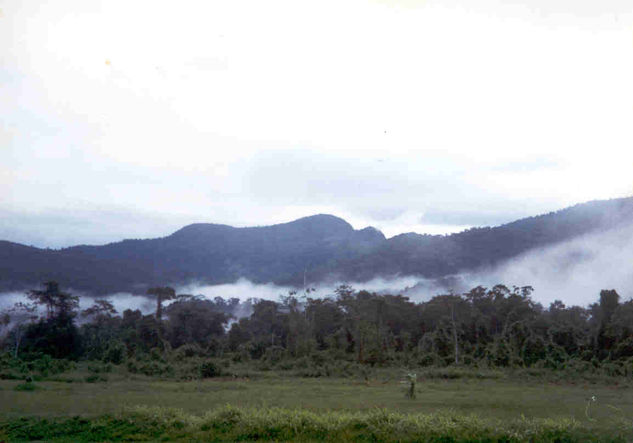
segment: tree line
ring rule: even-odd
[[[616,290],[602,290],[597,301],[587,307],[569,306],[557,300],[546,308],[532,299],[533,288],[499,285],[489,288],[479,286],[460,294],[452,293],[437,295],[425,302],[415,302],[402,295],[380,294],[341,285],[329,297],[316,297],[312,288],[301,294],[292,292],[276,301],[251,299],[245,301],[180,294],[170,287],[150,288],[145,295],[154,299],[156,308],[150,315],[130,308],[118,314],[110,300],[98,299],[91,307],[80,311],[78,297],[63,291],[56,282],[45,282],[44,288],[28,291],[25,301],[17,303],[0,316],[1,346],[15,357],[25,359],[46,355],[56,358],[99,360],[118,364],[128,360],[141,360],[145,356],[178,351],[182,358],[193,356],[230,359],[235,362],[286,362],[305,358],[347,361],[362,365],[381,366],[487,365],[497,367],[546,367],[557,369],[572,364],[588,367],[614,363],[631,366],[633,362],[633,301],[622,301]]]

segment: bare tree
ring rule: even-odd
[[[454,344],[454,356],[455,364],[458,365],[459,363],[459,346],[458,341],[457,328],[455,318],[454,307],[455,303],[454,302],[450,304],[451,314],[451,318],[453,334]]]
[[[27,326],[38,318],[37,311],[37,304],[29,304],[18,302],[7,312],[9,319],[9,327],[12,327],[11,331],[13,335],[14,347],[14,357],[17,358],[19,353],[19,348]]]

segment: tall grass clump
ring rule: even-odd
[[[381,409],[351,412],[345,411],[334,411],[318,412],[302,409],[266,408],[240,408],[232,406],[226,406],[208,412],[201,416],[191,415],[179,410],[147,407],[133,409],[128,412],[142,420],[149,418],[153,426],[163,426],[209,439],[246,440],[294,440],[349,441],[365,440],[378,441],[538,441],[630,441],[633,436],[633,430],[628,421],[615,419],[600,426],[594,423],[584,424],[572,418],[546,419],[522,419],[511,421],[485,419],[475,415],[464,415],[449,411],[440,411],[429,414],[407,414]]]

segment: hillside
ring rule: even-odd
[[[94,293],[103,293],[123,291],[142,292],[149,286],[193,282],[209,284],[230,283],[242,277],[259,283],[302,284],[306,268],[310,284],[328,279],[365,281],[378,276],[409,275],[439,277],[498,263],[532,249],[554,244],[597,231],[605,231],[633,221],[633,197],[585,203],[555,212],[520,220],[496,227],[476,228],[452,235],[436,236],[409,233],[386,239],[381,232],[373,228],[356,230],[344,220],[330,215],[317,215],[274,226],[239,228],[215,224],[195,224],[187,226],[166,237],[141,240],[126,240],[101,246],[77,246],[58,250],[40,249],[0,240],[0,290],[21,290],[51,279],[59,281],[63,286]]]
[[[473,228],[453,235],[422,235],[414,233],[401,234],[385,241],[370,254],[337,262],[335,267],[324,266],[319,269],[316,278],[337,275],[344,279],[363,281],[378,275],[419,275],[429,278],[436,278],[457,273],[464,270],[472,270],[500,263],[532,249],[557,244],[589,233],[604,232],[633,222],[633,197],[584,203],[554,212],[523,219],[496,227]]]
[[[39,249],[8,242],[0,242],[0,290],[18,290],[48,279],[56,280],[66,287],[97,293],[120,291],[143,292],[147,286],[171,284],[193,281],[210,284],[232,282],[242,276],[256,282],[291,280],[311,264],[323,265],[332,261],[361,256],[385,241],[385,237],[377,230],[370,228],[355,230],[345,220],[329,215],[316,215],[287,223],[263,227],[236,228],[218,224],[195,224],[187,226],[164,238],[140,240],[126,240],[101,246],[78,246],[57,250]]]

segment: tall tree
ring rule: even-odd
[[[169,344],[163,339],[163,327],[162,323],[163,303],[165,301],[172,300],[176,298],[175,290],[170,287],[154,287],[147,290],[147,294],[155,297],[156,303],[156,311],[155,315],[156,319],[156,330],[158,337],[159,341],[162,343],[164,348],[167,349]]]
[[[182,345],[194,343],[204,347],[214,338],[222,337],[224,334],[224,325],[229,321],[229,316],[223,312],[216,309],[216,304],[212,301],[201,298],[202,297],[184,296],[178,296],[177,300],[166,308],[165,312],[168,318],[167,331],[167,336],[170,342],[173,347],[178,347]]]
[[[614,347],[617,338],[611,324],[612,317],[618,309],[620,296],[614,289],[610,290],[601,290],[598,308],[599,322],[599,327],[597,337],[597,346],[598,344],[600,358],[604,358],[608,356],[609,351]]]
[[[175,290],[170,287],[154,287],[147,290],[147,295],[150,295],[154,297],[156,301],[156,319],[159,323],[162,319],[163,307],[163,302],[166,301],[171,300],[176,298]]]
[[[56,358],[77,357],[80,352],[80,337],[74,322],[79,304],[79,297],[60,291],[59,286],[56,282],[50,281],[45,283],[45,290],[30,290],[26,296],[36,304],[43,305],[46,309],[46,317],[38,322],[30,325],[27,329],[24,338],[25,348],[35,352],[44,352]]]
[[[98,322],[103,320],[108,319],[117,314],[117,312],[113,305],[110,301],[103,299],[97,299],[92,306],[82,311],[82,315],[88,317],[92,317]]]
[[[85,323],[81,326],[82,344],[84,348],[85,355],[93,359],[101,359],[105,357],[108,349],[115,343],[120,343],[120,317],[116,317],[117,312],[113,305],[110,301],[102,299],[97,299],[92,306],[80,312],[84,318],[91,321]]]
[[[46,311],[46,318],[50,319],[55,316],[74,316],[75,311],[78,307],[79,297],[60,291],[58,282],[53,281],[44,282],[45,290],[31,290],[27,292],[27,298],[37,304],[45,307]]]

